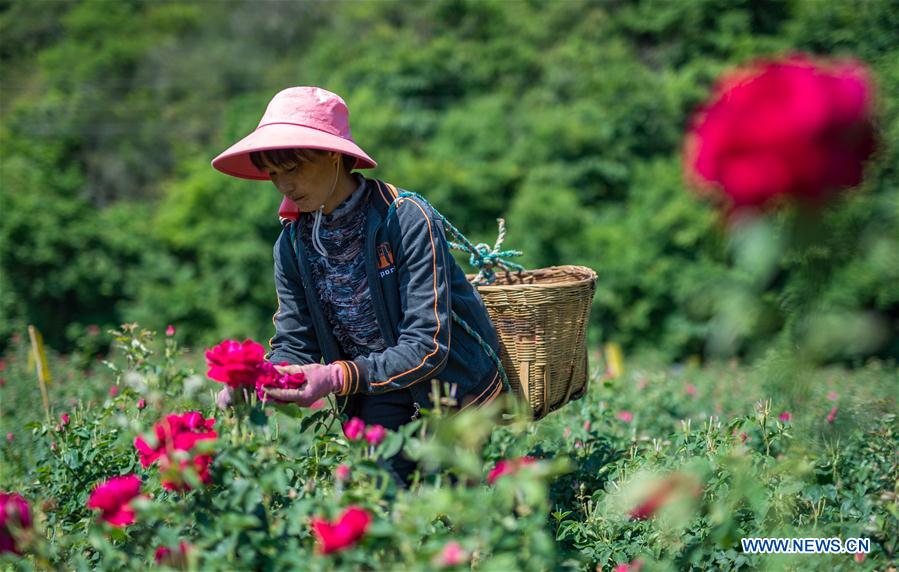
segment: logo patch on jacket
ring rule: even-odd
[[[378,245],[377,249],[378,257],[378,267],[380,277],[384,277],[395,271],[393,256],[388,243],[385,242]]]

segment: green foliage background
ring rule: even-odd
[[[600,273],[590,337],[617,340],[630,350],[652,349],[672,358],[703,352],[716,309],[710,292],[721,282],[741,279],[729,258],[718,214],[684,188],[680,166],[682,135],[690,115],[720,72],[756,57],[795,51],[859,57],[874,70],[879,86],[883,142],[864,186],[824,213],[813,235],[815,250],[779,258],[773,280],[765,285],[766,320],[745,335],[741,351],[749,353],[802,331],[803,317],[826,310],[877,311],[893,340],[872,351],[896,357],[899,328],[899,156],[899,4],[894,0],[781,0],[608,1],[277,2],[260,6],[254,2],[29,2],[0,2],[2,216],[0,227],[0,340],[34,322],[54,346],[67,350],[88,324],[110,326],[133,320],[158,329],[173,322],[190,343],[205,344],[229,337],[268,339],[275,302],[270,251],[278,232],[278,193],[268,184],[228,178],[209,167],[210,158],[253,129],[272,94],[291,85],[319,85],[342,95],[349,104],[355,139],[382,165],[371,174],[423,194],[474,241],[493,242],[498,215],[508,218],[507,247],[524,249],[526,267],[584,263]],[[791,225],[789,212],[777,224]]]

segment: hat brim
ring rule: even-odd
[[[278,123],[261,126],[217,156],[211,163],[214,168],[228,175],[240,178],[258,180],[270,180],[268,174],[257,169],[250,159],[250,152],[278,149],[299,148],[319,149],[338,152],[357,158],[353,169],[365,169],[377,167],[377,163],[352,141],[313,128],[290,124]]]

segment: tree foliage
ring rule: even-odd
[[[508,219],[507,247],[524,249],[527,267],[584,263],[600,273],[591,333],[636,349],[656,348],[673,357],[704,351],[709,325],[716,312],[707,292],[735,277],[713,208],[685,190],[680,171],[681,138],[688,119],[720,72],[752,58],[795,51],[860,57],[875,71],[879,86],[883,144],[865,185],[821,216],[815,236],[820,248],[812,258],[785,253],[767,290],[765,326],[744,334],[745,352],[797,334],[819,310],[877,310],[896,334],[899,225],[899,179],[896,143],[899,138],[899,11],[894,0],[814,1],[590,1],[293,2],[259,6],[252,2],[4,2],[0,11],[4,84],[0,146],[4,213],[0,220],[0,334],[4,339],[24,322],[34,323],[60,348],[88,323],[110,325],[134,319],[158,328],[175,321],[195,344],[223,337],[269,337],[275,303],[270,248],[278,231],[276,191],[264,183],[232,180],[211,169],[209,159],[253,128],[272,94],[289,85],[319,85],[342,95],[350,106],[354,137],[382,165],[372,174],[426,196],[474,241],[493,242],[499,215]]]

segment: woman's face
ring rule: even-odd
[[[314,212],[325,203],[334,187],[335,179],[339,173],[339,154],[335,152],[309,153],[309,160],[298,157],[296,164],[279,167],[264,160],[265,170],[280,193],[294,202],[297,206],[300,212]]]

